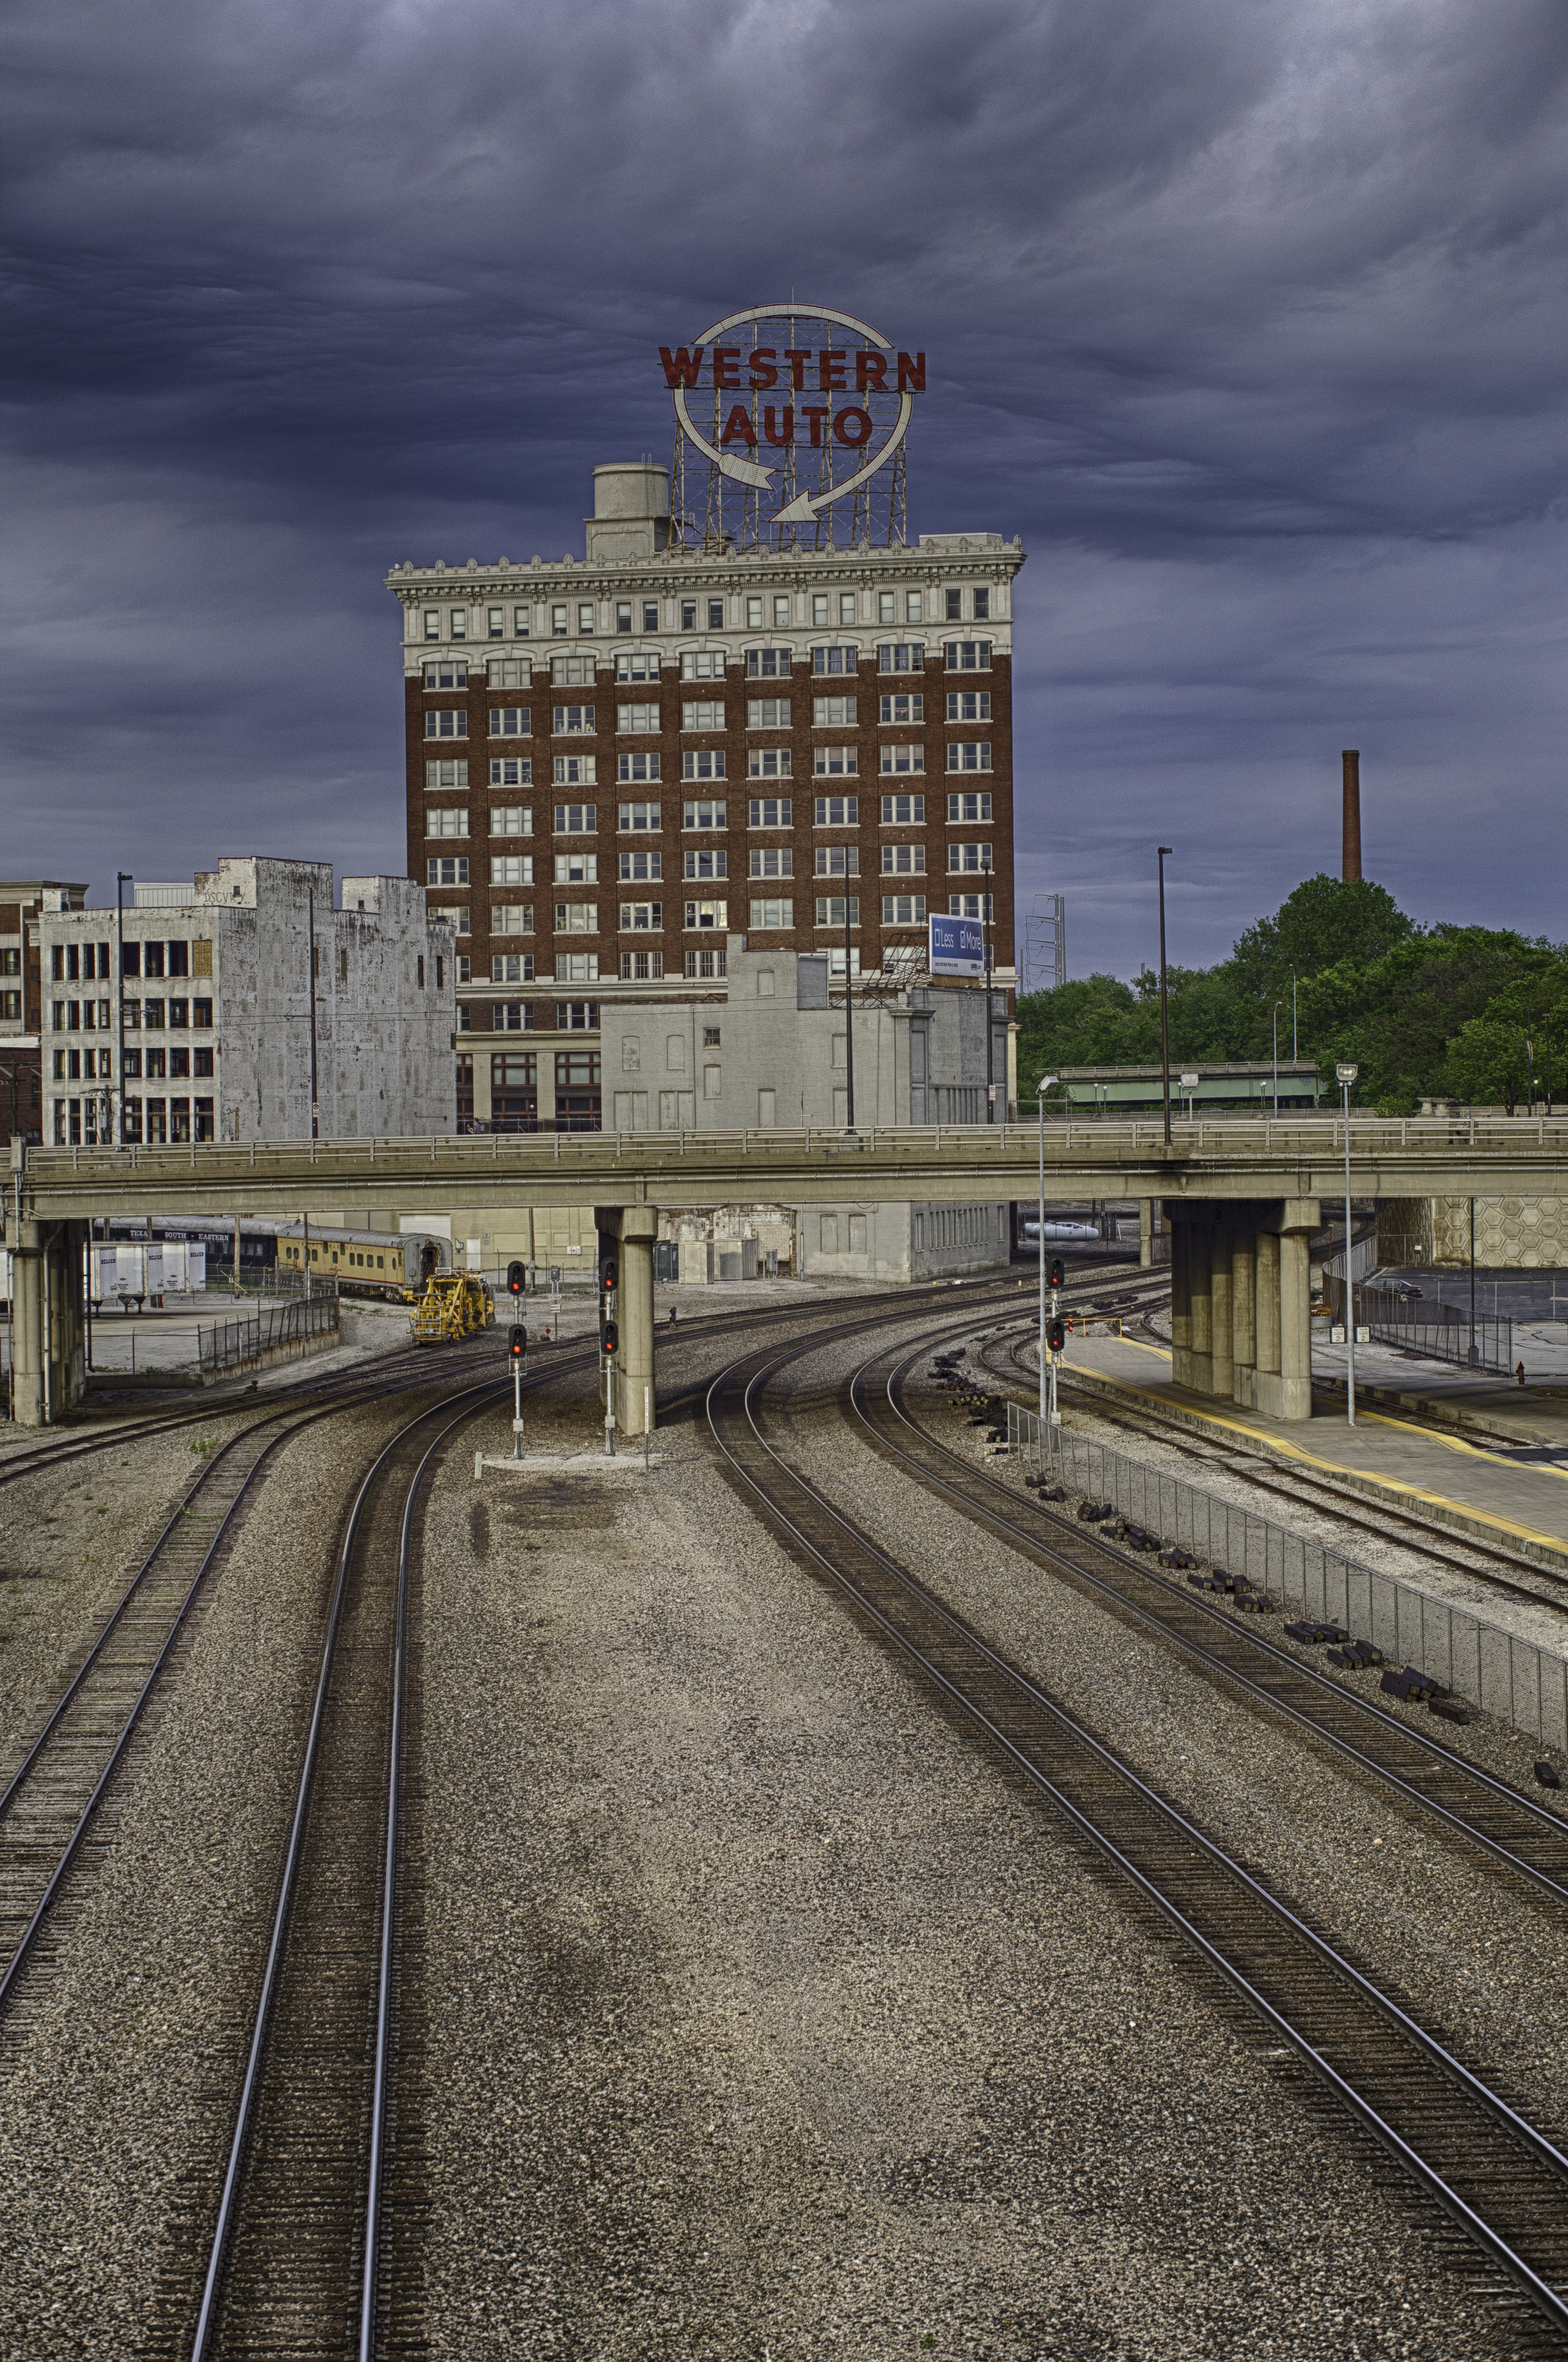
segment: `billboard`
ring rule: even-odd
[[[944,975],[983,980],[985,971],[983,929],[980,920],[932,914],[929,919],[929,968],[932,976]]]

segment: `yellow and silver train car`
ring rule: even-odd
[[[451,1268],[451,1242],[429,1232],[385,1233],[364,1230],[319,1229],[312,1223],[306,1238],[296,1232],[277,1237],[277,1263],[281,1269],[337,1278],[340,1292],[358,1291],[402,1299],[411,1291],[423,1292],[432,1274]]]

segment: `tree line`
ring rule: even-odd
[[[1422,1098],[1444,1097],[1470,1104],[1546,1109],[1568,1092],[1568,947],[1504,931],[1445,922],[1418,926],[1376,883],[1317,875],[1299,885],[1272,917],[1259,920],[1238,939],[1229,958],[1208,969],[1167,967],[1171,1066],[1271,1058],[1276,1009],[1282,1062],[1290,1055],[1293,985],[1299,1053],[1330,1075],[1337,1062],[1354,1061],[1361,1071],[1352,1101],[1386,1115],[1414,1113]],[[1104,973],[1019,998],[1017,1011],[1019,1103],[1030,1109],[1041,1074],[1070,1066],[1157,1064],[1160,1057],[1159,977],[1146,966],[1132,984]]]

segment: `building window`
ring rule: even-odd
[[[586,705],[558,705],[553,708],[553,734],[593,734],[595,731],[595,706]]]
[[[619,976],[624,980],[656,980],[663,977],[663,952],[622,952],[619,958]]]
[[[753,799],[749,804],[749,826],[753,828],[787,828],[792,826],[792,800],[789,799]]]
[[[215,1138],[215,1104],[212,1097],[197,1097],[193,1102],[194,1122],[194,1137],[197,1142],[212,1142]]]
[[[944,643],[944,666],[946,669],[987,669],[990,668],[992,643],[988,640],[963,640]]]
[[[490,866],[490,882],[491,886],[513,887],[533,883],[533,863],[531,855],[506,855],[491,856]]]
[[[579,851],[556,854],[554,860],[554,882],[558,885],[597,883],[597,854]]]
[[[959,590],[949,588],[945,593],[945,620],[951,621],[962,620],[962,594]]]
[[[778,678],[789,679],[792,659],[792,647],[786,646],[750,648],[746,652],[746,672],[748,678],[756,679]]]
[[[763,611],[764,603],[761,596],[746,599],[746,624],[749,629],[760,628],[763,623]]]
[[[859,652],[855,645],[813,646],[811,651],[812,668],[813,675],[856,675]]]
[[[661,807],[658,803],[628,802],[619,805],[618,829],[620,833],[656,833],[661,828]]]
[[[854,776],[858,773],[857,750],[852,745],[819,745],[814,749],[813,770],[817,776]]]
[[[812,619],[814,625],[826,625],[829,621],[829,599],[825,593],[815,593],[812,599]]]
[[[424,688],[427,691],[462,690],[468,686],[469,667],[466,659],[426,660],[423,668]]]
[[[578,605],[578,636],[590,636],[594,633],[596,621],[595,607],[591,602],[580,602]]]
[[[428,642],[440,640],[440,611],[436,609],[425,609],[424,613],[424,637]]]
[[[615,678],[618,682],[637,682],[658,679],[660,661],[658,650],[624,650],[617,652],[615,662]]]
[[[441,905],[427,903],[427,917],[432,922],[444,922],[452,926],[455,934],[461,936],[470,933],[470,911],[467,905]]]
[[[533,807],[506,805],[491,807],[489,815],[490,832],[492,836],[531,836],[533,833]]]
[[[535,1031],[535,1006],[533,1002],[509,1002],[491,1003],[490,1031],[494,1032]],[[526,964],[530,980],[532,976],[532,959]]]
[[[427,761],[425,767],[427,789],[435,790],[458,789],[466,789],[469,785],[469,765],[466,758]]]
[[[569,657],[558,657],[551,661],[551,677],[554,687],[593,686],[595,678],[594,658],[589,654]]]
[[[623,753],[617,758],[617,779],[622,784],[657,782],[661,778],[661,759],[659,754],[656,752]]]
[[[947,819],[949,823],[988,822],[992,819],[992,798],[988,791],[949,793],[947,800]]]
[[[992,848],[989,842],[953,841],[948,844],[947,869],[951,873],[990,871],[992,867]]]
[[[452,640],[466,639],[467,630],[467,610],[461,607],[454,607],[450,613],[449,635]]]
[[[858,826],[858,797],[816,797],[814,803],[815,826]]]
[[[513,635],[519,638],[528,636],[531,629],[531,610],[527,604],[518,604],[513,606]]]
[[[534,929],[533,905],[510,902],[496,902],[491,906],[491,934],[503,936],[533,933]]]
[[[710,598],[707,603],[707,622],[709,630],[721,630],[724,628],[725,621],[723,602],[722,598]]]
[[[790,778],[792,772],[791,750],[788,748],[766,748],[753,747],[748,752],[748,775],[753,778]]]
[[[793,929],[793,904],[791,900],[752,900],[749,904],[749,924],[752,929],[767,931]]]
[[[922,924],[926,922],[926,898],[922,895],[885,895],[881,901],[881,920],[884,926]]]
[[[813,729],[853,727],[857,723],[857,700],[853,697],[814,698],[812,708],[812,725]]]
[[[854,625],[857,619],[857,605],[856,593],[851,590],[839,593],[839,621],[841,625]]]
[[[923,592],[918,590],[906,592],[906,623],[918,624],[923,621]]]
[[[559,902],[555,905],[555,933],[559,934],[595,934],[599,932],[598,904],[587,902]]]
[[[685,902],[684,926],[688,930],[728,929],[727,901],[701,900]]]
[[[905,726],[923,722],[923,695],[900,693],[882,696],[879,700],[879,720],[883,725]]]
[[[467,738],[469,726],[467,711],[459,709],[433,709],[425,713],[425,734],[427,739]]]
[[[555,756],[553,763],[553,784],[573,786],[596,785],[596,757],[592,756]]]
[[[968,771],[989,771],[991,767],[991,748],[988,741],[953,741],[948,744],[946,750],[946,767],[949,772]]]
[[[885,844],[881,849],[881,868],[884,874],[924,874],[926,866],[925,848],[921,844]]]
[[[506,737],[531,734],[531,708],[508,706],[489,710],[489,736]]]
[[[749,851],[748,874],[752,878],[778,878],[792,877],[792,849],[788,846],[754,847]]]
[[[685,779],[723,779],[726,776],[726,758],[723,750],[701,750],[684,753],[682,759],[682,775]]]
[[[211,1028],[214,1021],[214,1005],[211,999],[198,998],[191,1002],[193,1028]]]
[[[416,981],[419,988],[424,988],[425,981],[425,963],[424,955],[419,955],[416,959]]]
[[[580,953],[568,954],[557,953],[555,960],[555,980],[558,983],[591,983],[599,981],[599,957],[596,953],[587,954]]]
[[[682,601],[680,607],[680,622],[682,630],[695,629],[697,621],[697,603],[695,600]]]
[[[681,678],[685,680],[722,680],[724,676],[726,656],[723,650],[683,652],[681,658]]]
[[[491,639],[502,639],[505,637],[504,609],[500,606],[490,606],[487,611],[487,635]]]
[[[469,880],[469,862],[467,857],[442,856],[427,858],[427,886],[437,887],[467,886]]]
[[[949,915],[985,920],[988,922],[994,921],[994,898],[991,894],[966,893],[949,895]]]
[[[883,743],[880,751],[880,769],[885,774],[922,774],[925,767],[923,745],[893,741]]]
[[[487,670],[488,686],[491,689],[526,688],[531,686],[532,668],[527,658],[492,658],[489,660]],[[526,731],[530,725],[525,720],[521,726]]]
[[[949,723],[966,722],[989,722],[991,718],[991,696],[989,691],[970,691],[966,692],[948,692],[945,697],[945,719]]]
[[[659,628],[659,614],[657,602],[645,602],[642,608],[642,628],[646,633],[656,633]]]
[[[467,837],[469,833],[469,814],[466,807],[429,807],[426,812],[425,834],[430,838]]]
[[[922,643],[879,644],[877,653],[878,671],[883,673],[919,672],[923,669],[924,651]]]
[[[780,730],[790,728],[790,701],[787,698],[749,700],[747,705],[747,728],[754,730]]]
[[[617,732],[628,734],[657,734],[660,727],[660,707],[656,703],[633,703],[617,705]]]
[[[845,902],[843,897],[816,898],[815,906],[815,925],[820,926],[835,926],[841,928],[845,924]],[[860,914],[858,897],[850,897],[848,902],[848,925],[859,925]]]
[[[193,1051],[193,1074],[196,1078],[211,1077],[214,1073],[214,1052],[211,1045],[198,1045]]]
[[[662,930],[662,904],[657,901],[637,901],[619,904],[619,932],[658,932]]]
[[[639,882],[658,881],[662,876],[662,855],[658,849],[648,850],[623,851],[619,856],[619,876],[622,882]]]
[[[889,590],[878,593],[878,621],[882,624],[893,624],[896,620],[896,594]]]
[[[972,592],[972,613],[974,621],[989,620],[990,613],[988,587],[977,586]]]
[[[615,610],[615,631],[617,635],[630,635],[633,630],[633,607],[630,602],[617,602]]]
[[[773,596],[772,606],[772,621],[776,628],[788,626],[790,620],[790,599],[789,593],[778,593]]]
[[[597,805],[591,803],[562,803],[554,807],[554,833],[571,834],[595,833],[597,829]]]
[[[558,1031],[596,1032],[599,1027],[599,1004],[595,1001],[570,1001],[556,1003],[556,1021]]]
[[[504,953],[492,955],[491,964],[491,982],[512,983],[532,982],[534,977],[534,961],[531,954]]]
[[[711,880],[727,877],[727,853],[722,848],[697,848],[689,850],[684,854],[683,875],[687,880]]]
[[[699,950],[687,950],[684,958],[684,973],[687,979],[725,978],[727,972],[727,952],[723,946]]]
[[[724,706],[723,701],[689,701],[682,703],[682,730],[694,732],[719,733],[724,731]]]
[[[682,828],[686,830],[701,829],[723,829],[726,825],[726,806],[724,802],[690,801],[683,804]]]
[[[842,877],[858,875],[858,848],[852,844],[838,844],[830,845],[820,845],[815,848],[813,865],[816,876]]]
[[[459,1032],[471,1030],[471,1010],[469,1003],[458,1002],[456,1010],[457,1030]]]

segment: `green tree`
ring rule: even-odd
[[[1361,967],[1376,961],[1416,931],[1385,889],[1370,880],[1344,881],[1320,872],[1297,887],[1273,917],[1260,920],[1238,939],[1231,957],[1239,993],[1264,1005],[1288,994],[1293,972],[1298,979],[1347,961]]]

